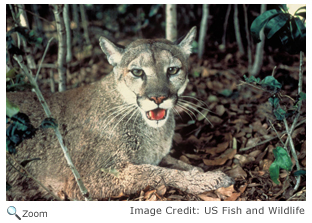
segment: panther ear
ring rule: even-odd
[[[115,66],[119,63],[120,63],[124,50],[123,48],[116,45],[104,37],[100,37],[99,42],[101,48],[104,53],[106,54],[108,62],[113,66]]]
[[[197,28],[194,26],[182,40],[178,45],[181,49],[186,55],[190,55],[192,52],[192,43],[194,40],[196,36],[196,32]]]

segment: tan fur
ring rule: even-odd
[[[156,187],[161,184],[174,187],[190,193],[196,194],[222,187],[228,186],[233,183],[232,179],[221,172],[203,172],[196,168],[168,156],[172,141],[175,125],[173,109],[179,97],[183,92],[188,81],[187,77],[188,59],[190,52],[190,45],[196,35],[193,28],[180,44],[176,45],[166,40],[139,40],[132,43],[125,49],[119,48],[102,36],[99,44],[114,68],[113,72],[98,82],[82,87],[64,92],[45,96],[54,118],[58,121],[59,127],[74,164],[79,172],[85,185],[93,199],[101,199],[122,193],[129,194],[142,190],[147,186]],[[57,195],[74,199],[83,199],[73,175],[66,162],[53,130],[40,130],[34,138],[25,141],[18,147],[16,158],[19,162],[32,158],[38,158],[42,160],[29,162],[26,167],[29,172]],[[13,186],[6,194],[17,200],[33,200],[43,198],[48,199],[52,197],[31,179],[18,172],[11,164],[7,164],[7,182]],[[7,98],[20,106],[20,111],[27,114],[34,126],[38,126],[45,117],[44,111],[34,93],[8,93]],[[164,120],[152,121],[146,117],[146,111],[155,109],[157,107],[168,110]],[[135,68],[142,68],[146,74],[141,78],[136,78],[129,71],[132,61]],[[169,66],[177,66],[181,68],[178,74],[168,77],[165,72]],[[171,164],[174,169],[157,166],[162,159],[162,164]],[[119,174],[108,173],[113,170]],[[14,166],[14,161],[8,158]]]

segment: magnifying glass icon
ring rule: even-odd
[[[13,206],[9,206],[11,207],[8,207],[7,211],[9,215],[15,215],[20,221],[21,219],[16,213],[16,208]]]

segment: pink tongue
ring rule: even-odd
[[[162,109],[154,109],[156,110],[152,110],[148,112],[151,120],[160,120],[164,118],[166,113],[166,110]]]

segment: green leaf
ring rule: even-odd
[[[41,44],[42,42],[42,38],[36,36],[34,31],[30,30],[26,27],[24,27],[18,26],[13,28],[9,31],[8,31],[6,35],[8,39],[11,34],[15,32],[19,33],[21,37],[23,37],[28,43],[35,44]]]
[[[198,78],[196,77],[200,77],[200,73],[198,71],[194,71],[193,76],[193,77]]]
[[[303,17],[306,18],[306,6],[301,6],[303,7],[298,8],[294,14],[294,15],[298,16],[298,15]]]
[[[294,15],[297,16],[299,16],[305,18],[306,18],[306,12],[298,12]]]
[[[292,19],[290,21],[290,30],[291,38],[296,41],[298,41],[301,37],[301,31],[302,30],[298,29],[297,24],[293,16]]]
[[[19,112],[19,107],[16,105],[12,103],[7,99],[9,98],[6,98],[6,114],[8,117],[12,117],[13,116]]]
[[[229,89],[225,89],[220,92],[218,93],[224,96],[225,97],[230,97],[233,92],[231,92],[233,91]]]
[[[285,118],[286,112],[286,111],[281,108],[278,108],[273,111],[273,112],[277,120],[281,121]]]
[[[26,89],[32,89],[35,87],[32,84],[28,83],[15,83],[17,84],[7,85],[7,91],[24,91]]]
[[[11,125],[6,129],[6,133],[7,139],[11,141],[14,145],[15,146],[20,144],[24,139],[28,139],[34,136],[37,130],[37,129],[33,127],[30,123],[29,117],[25,114],[20,112],[15,115],[11,117]],[[8,148],[10,144],[7,144]]]
[[[273,108],[277,108],[279,105],[279,98],[275,97],[274,98],[273,96],[268,99],[268,100],[271,104]]]
[[[306,34],[306,26],[304,22],[299,18],[298,17],[294,17],[293,20],[295,23],[297,27],[298,32],[300,36],[300,38],[305,38]],[[305,39],[304,40],[305,42]]]
[[[152,5],[150,9],[150,11],[148,16],[151,17],[157,14],[157,13],[159,9],[162,5],[160,4],[155,4],[157,5]]]
[[[280,183],[279,180],[279,169],[280,169],[278,165],[274,162],[273,162],[270,167],[269,169],[270,177],[275,184],[279,184]]]
[[[282,84],[277,81],[273,76],[266,76],[260,83],[260,84],[262,87],[266,87],[270,89],[271,90],[276,90],[281,89],[282,85]]]
[[[257,78],[254,76],[249,77],[249,78],[245,75],[243,76],[245,80],[247,83],[251,83],[256,82],[258,84],[259,84],[261,80],[259,79],[261,78]]]
[[[18,113],[11,117],[12,121],[14,121],[16,123],[24,125],[30,124],[30,120],[28,116],[28,115],[18,112],[20,113]],[[21,129],[22,131],[22,128]]]
[[[275,157],[275,159],[274,163],[280,167],[278,168],[286,169],[284,170],[291,171],[292,169],[292,164],[291,159],[288,153],[284,148],[277,146],[274,150],[273,148],[273,153]]]
[[[306,93],[302,92],[300,92],[299,96],[299,100],[306,100]]]
[[[124,14],[126,11],[129,5],[127,4],[120,4],[117,9],[119,13]]]
[[[299,176],[306,175],[306,170],[297,170],[299,171],[296,171],[292,174],[295,176]]]
[[[269,10],[258,16],[253,22],[250,29],[251,30],[251,34],[257,43],[261,41],[260,36],[260,32],[265,25],[269,20],[282,13],[283,13],[282,11],[274,9],[270,10]]]
[[[18,69],[17,68],[13,68],[9,70],[6,74],[6,78],[11,78],[11,79],[15,77],[16,75],[17,73],[18,75]]]
[[[194,40],[192,43],[192,53],[198,53],[198,42]]]
[[[57,121],[53,118],[45,118],[42,122],[40,126],[40,128],[47,129],[45,128],[49,128],[56,129],[58,126]]]
[[[287,22],[288,22],[290,18],[290,14],[282,13],[277,16],[271,19],[267,24],[264,29],[264,32],[267,37],[267,39],[269,39],[283,27],[284,27]]]
[[[6,151],[11,154],[16,154],[16,146],[7,136],[6,138]]]
[[[287,5],[285,4],[280,4],[279,7],[284,13],[287,13],[288,11]]]

